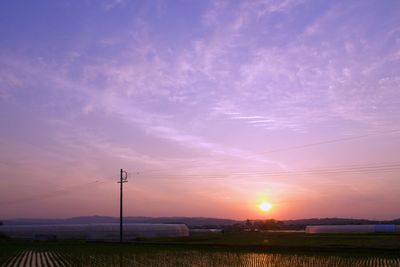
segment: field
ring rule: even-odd
[[[99,243],[88,243],[81,241],[39,242],[27,241],[3,241],[0,245],[0,266],[126,266],[155,266],[242,266],[246,267],[265,266],[302,266],[306,267],[329,266],[366,266],[383,267],[400,266],[400,235],[323,235],[287,234],[255,233],[235,233],[233,234],[209,234],[195,235],[188,238],[170,239],[158,239],[146,240],[136,243],[121,244]]]
[[[340,252],[346,250],[365,252],[378,251],[400,253],[400,234],[320,234],[292,233],[260,232],[235,232],[231,233],[208,233],[192,234],[188,237],[155,239],[149,241],[163,243],[170,242],[180,244],[202,245],[207,246],[211,245],[220,246],[224,246],[239,247],[255,249],[269,249],[278,250],[282,249],[285,251],[289,250],[314,251],[323,251]]]

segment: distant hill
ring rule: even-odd
[[[339,218],[313,218],[309,219],[305,219],[289,220],[282,221],[287,225],[299,225],[303,226],[310,225],[357,225],[378,224],[400,224],[400,219],[382,221],[376,220],[357,219]]]
[[[202,227],[206,226],[215,227],[222,227],[228,225],[230,225],[241,222],[236,220],[226,219],[213,218],[199,217],[125,217],[123,222],[130,223],[182,223],[187,225],[192,228],[197,227]],[[84,217],[76,217],[64,219],[25,219],[5,220],[4,223],[6,225],[16,225],[39,224],[77,224],[100,223],[118,223],[120,219],[116,217],[100,216],[86,216]]]
[[[236,220],[215,218],[199,217],[125,217],[123,222],[130,223],[182,223],[187,225],[191,228],[222,228],[233,225],[246,223],[245,222]],[[311,218],[309,219],[303,219],[276,221],[290,229],[303,229],[308,225],[344,225],[355,224],[359,225],[372,224],[400,224],[400,219],[383,221],[360,219],[336,218]],[[77,224],[100,223],[118,223],[120,218],[105,216],[85,216],[83,217],[76,217],[64,219],[25,219],[5,220],[2,222],[6,225],[48,224]]]

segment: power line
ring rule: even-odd
[[[288,176],[276,175],[271,175],[265,176],[267,175],[255,177],[251,175],[247,175],[246,178],[249,178],[245,181],[243,181],[243,177],[239,176],[208,176],[204,176],[194,177],[187,177],[177,178],[176,176],[172,177],[158,177],[154,179],[161,180],[175,181],[184,182],[189,182],[212,181],[226,181],[228,180],[233,181],[240,178],[243,182],[248,183],[255,183],[264,182],[267,180],[260,180],[260,178],[289,178]],[[352,173],[335,173],[337,174],[329,173],[322,173],[317,175],[322,176],[330,176],[334,175],[336,177],[341,175],[358,174],[364,174],[362,175],[371,174],[396,173],[400,173],[400,168],[396,170],[371,171]],[[317,174],[312,173],[310,174],[296,174],[295,178],[302,177],[308,177]]]
[[[384,162],[378,163],[372,164],[374,163],[366,164],[359,164],[345,165],[329,167],[313,169],[299,170],[283,170],[273,171],[272,173],[282,172],[283,173],[301,171],[305,171],[309,170],[314,171],[323,170],[330,170],[355,169],[376,168],[395,167],[400,166],[400,162],[396,161],[394,162]],[[252,173],[256,173],[260,171],[252,171],[250,172],[235,172],[238,173],[246,173],[244,174]],[[265,170],[261,170],[262,173],[265,173]],[[157,175],[164,175],[162,174],[154,174]],[[266,173],[271,173],[269,172],[268,172]]]
[[[328,140],[310,143],[301,145],[291,146],[281,148],[267,151],[256,154],[258,155],[269,155],[267,154],[282,152],[302,149],[310,147],[336,143],[343,142],[360,139],[370,137],[383,135],[387,134],[391,134],[400,133],[400,129],[396,129],[383,132],[378,132],[355,136],[346,137]],[[181,169],[189,169],[197,166],[192,165],[197,163],[204,164],[204,160],[192,160],[191,163],[187,161],[185,164],[178,165],[173,167],[169,167],[157,169],[146,169],[137,173],[139,174],[157,172],[161,172],[170,170]],[[207,166],[221,164],[217,161],[225,161],[224,159],[216,160],[214,158],[213,163],[207,165]]]
[[[277,171],[263,171],[241,172],[233,172],[221,174],[190,174],[172,175],[176,178],[172,178],[164,175],[158,174],[147,176],[145,177],[152,179],[160,179],[180,181],[215,181],[246,177],[255,178],[254,176],[259,176],[258,178],[262,178],[261,176],[274,177],[302,176],[319,175],[332,175],[355,174],[363,174],[386,173],[400,172],[400,162],[382,162],[384,163],[372,164],[362,164],[338,166],[329,168],[323,168],[299,170]],[[97,185],[111,181],[109,178],[102,178],[91,182],[77,185],[65,188],[39,195],[7,201],[0,202],[0,205],[9,205],[18,204],[26,202],[38,201],[63,195],[85,188],[89,185]],[[261,181],[251,181],[247,180],[246,182],[263,182]]]
[[[322,145],[335,143],[348,141],[360,139],[368,137],[377,136],[387,134],[400,133],[400,129],[396,130],[394,130],[386,132],[376,133],[371,133],[357,136],[353,136],[335,139],[317,142],[302,145],[286,147],[287,148],[282,148],[261,153],[262,154],[269,153],[282,152],[284,151],[295,150],[310,147]]]
[[[243,172],[232,172],[217,174],[188,174],[172,175],[175,177],[181,177],[186,180],[192,178],[202,178],[202,180],[224,180],[235,177],[236,178],[252,176],[259,176],[278,177],[293,176],[326,175],[360,174],[377,173],[396,172],[400,171],[400,163],[390,163],[392,164],[359,165],[341,166],[343,167],[329,168],[310,169],[302,170],[278,171],[265,171]],[[146,176],[147,178],[160,179],[166,178],[165,176],[159,175],[149,175],[151,176]],[[182,180],[178,178],[173,180]]]

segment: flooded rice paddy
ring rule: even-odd
[[[112,266],[127,267],[132,266],[155,267],[174,267],[178,266],[205,267],[235,266],[252,267],[264,266],[275,267],[294,267],[298,266],[307,267],[318,267],[323,266],[342,267],[362,266],[369,267],[400,267],[400,257],[392,256],[344,256],[317,254],[317,255],[265,253],[233,252],[219,252],[182,250],[180,251],[149,251],[114,253],[106,253],[70,252],[66,250],[46,251],[23,250],[7,257],[1,265],[3,267],[21,267],[25,266],[46,267],[87,266]]]

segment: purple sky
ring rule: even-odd
[[[243,219],[250,218],[358,217],[384,219],[400,217],[400,141],[400,1],[305,1],[301,0],[257,1],[126,1],[122,0],[98,1],[27,1],[12,0],[0,2],[0,218],[31,217],[63,217],[87,215],[118,215],[118,187],[116,181],[120,167],[130,172],[129,183],[125,185],[126,214],[133,216],[209,216]],[[274,204],[270,213],[261,213],[256,207],[262,199]]]

